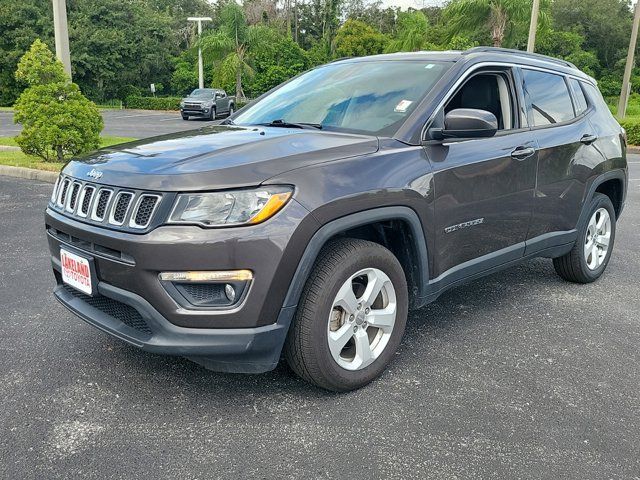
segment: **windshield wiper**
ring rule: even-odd
[[[269,123],[260,123],[259,125],[267,126],[271,127],[292,128],[299,128],[303,129],[307,128],[321,129],[323,128],[322,124],[315,123],[301,122],[293,123],[295,122],[287,122],[281,119],[277,119],[272,121]]]

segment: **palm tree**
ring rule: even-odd
[[[222,9],[220,15],[221,24],[218,30],[211,34],[204,36],[201,41],[203,52],[212,57],[218,69],[218,78],[225,82],[235,81],[236,99],[245,100],[242,82],[243,75],[252,76],[254,73],[251,63],[252,50],[258,42],[258,38],[261,33],[262,27],[248,26],[242,8],[236,2],[229,2]]]
[[[484,23],[490,28],[493,45],[501,48],[509,29],[520,23],[527,22],[530,16],[532,5],[532,0],[453,0],[446,9],[453,32],[460,30],[472,30]],[[544,20],[544,15],[542,11],[540,20]]]
[[[397,22],[398,28],[396,38],[390,42],[386,50],[387,52],[412,51],[418,51],[423,49],[426,45],[426,38],[428,27],[428,20],[422,11],[405,12],[398,12]]]

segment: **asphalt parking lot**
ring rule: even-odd
[[[181,358],[169,358],[143,353],[92,328],[59,306],[50,294],[53,285],[42,215],[52,185],[0,176],[0,376],[0,479],[106,478],[351,478],[513,478],[640,479],[640,157],[632,156],[630,189],[626,209],[619,223],[614,255],[602,280],[592,285],[573,285],[558,278],[549,260],[537,260],[448,292],[435,303],[411,314],[404,341],[392,366],[379,380],[352,394],[330,394],[303,383],[283,365],[268,374],[251,376],[211,373]]]
[[[141,110],[101,110],[104,121],[103,135],[120,136],[138,138],[144,138],[152,136],[199,128],[214,122],[202,119],[192,119],[188,121],[183,120],[178,112],[172,112]],[[15,136],[20,132],[21,126],[13,123],[13,113],[9,111],[0,111],[0,136]]]

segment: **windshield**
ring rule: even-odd
[[[428,61],[366,61],[331,64],[304,73],[267,96],[235,118],[233,123],[241,125],[269,124],[277,120],[285,123],[316,124],[323,128],[379,134],[393,134],[426,94],[449,67],[449,63]]]
[[[215,91],[204,89],[197,89],[193,91],[192,91],[190,95],[190,97],[203,98],[211,98],[215,95]]]

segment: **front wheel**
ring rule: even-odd
[[[232,104],[229,108],[229,112],[228,115],[229,117],[233,115],[234,113],[234,107]]]
[[[183,120],[187,121],[188,119],[189,121],[189,116],[184,114],[181,115],[181,116]]]
[[[377,243],[356,239],[341,239],[330,242],[322,249],[307,282],[285,345],[285,356],[290,366],[299,376],[320,387],[334,391],[348,391],[364,386],[381,374],[392,359],[401,341],[407,320],[408,298],[406,279],[402,267],[395,256],[387,249]]]
[[[616,218],[614,208],[608,196],[597,192],[590,202],[588,215],[585,222],[580,226],[576,242],[572,250],[563,256],[553,260],[556,272],[565,280],[578,283],[589,283],[595,281],[602,275],[608,264],[614,244],[616,228]]]

